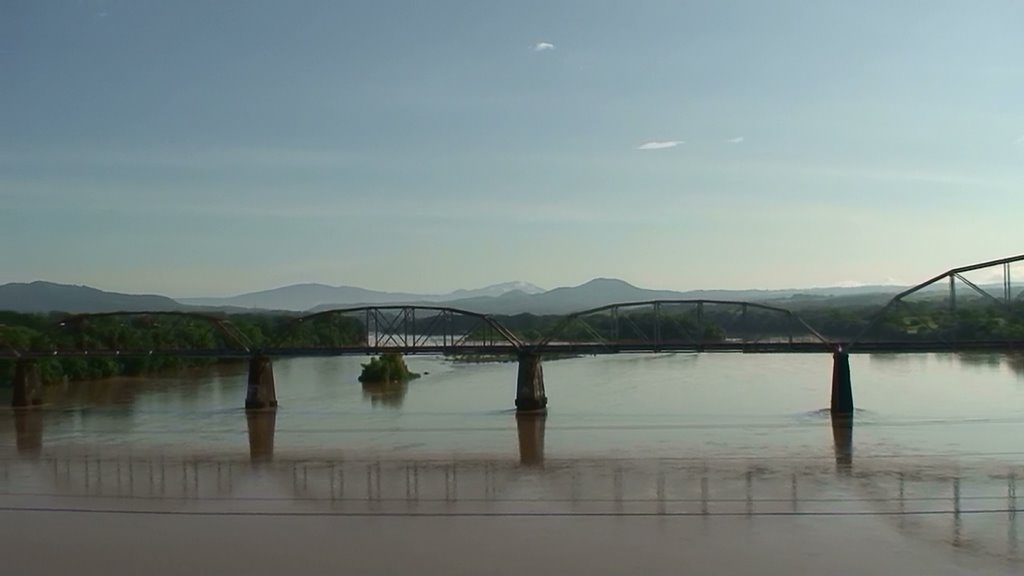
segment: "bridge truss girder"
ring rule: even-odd
[[[298,318],[293,321],[294,326],[307,325],[340,317],[347,317],[359,322],[363,330],[362,341],[356,344],[321,346],[342,352],[347,348],[358,349],[370,354],[398,351],[406,353],[428,352],[433,353],[452,353],[490,348],[519,350],[524,344],[512,333],[489,315],[449,307],[432,306],[393,305],[389,306],[366,306],[326,310]],[[281,349],[281,342],[277,342],[273,348]]]
[[[907,308],[912,305],[910,298],[924,294],[930,288],[937,292],[942,283],[946,283],[945,298],[948,313],[952,322],[942,330],[933,334],[951,349],[956,349],[965,342],[960,336],[961,320],[964,310],[966,296],[975,300],[972,304],[979,303],[1000,315],[1010,314],[1024,299],[1024,289],[1015,294],[1012,278],[1013,264],[1024,262],[1024,254],[953,268],[900,292],[891,298],[871,319],[865,326],[849,343],[848,350],[864,342],[894,311]],[[990,269],[1000,269],[1001,285],[998,293],[994,294],[969,278],[967,274]],[[967,290],[958,290],[959,286]]]
[[[724,341],[736,345],[764,343],[769,339],[765,334],[757,335],[753,330],[751,317],[759,314],[773,317],[772,322],[778,324],[784,335],[774,334],[773,339],[783,338],[782,343],[793,345],[799,341],[819,343],[826,349],[831,349],[831,342],[791,310],[760,303],[706,299],[675,299],[610,304],[570,314],[552,328],[549,332],[535,347],[539,349],[563,347],[569,345],[604,346],[610,350],[629,349],[667,350],[680,349],[719,349]]]

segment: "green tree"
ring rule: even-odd
[[[360,382],[371,383],[404,382],[421,376],[408,370],[402,355],[395,353],[387,353],[371,359],[370,362],[362,365],[363,370],[359,378]]]

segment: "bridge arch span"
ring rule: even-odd
[[[429,351],[455,351],[477,347],[488,347],[503,346],[515,351],[523,349],[524,343],[491,315],[452,307],[424,305],[369,305],[328,309],[295,318],[284,331],[284,335],[274,344],[278,350],[286,346],[284,340],[298,327],[337,317],[347,317],[357,320],[364,330],[362,347],[368,351],[401,350],[406,352]]]
[[[698,346],[707,343],[703,329],[707,327],[705,312],[709,308],[739,308],[744,319],[749,309],[778,315],[791,322],[813,340],[832,351],[836,345],[823,335],[792,310],[762,303],[716,299],[656,299],[644,301],[634,301],[608,304],[574,312],[564,317],[535,347],[541,348],[550,347],[572,324],[582,322],[584,331],[597,341],[612,345],[623,340],[623,328],[628,329],[631,337],[656,348],[679,344],[689,341]],[[646,331],[624,312],[631,310],[641,310],[650,309]],[[671,315],[673,308],[677,311],[688,306],[694,317],[695,326],[685,326],[681,324],[679,315]],[[585,322],[587,316],[607,316],[601,324],[612,332],[606,334]],[[666,331],[666,327],[674,327],[674,333],[689,332],[689,340],[671,337]],[[790,334],[787,338],[791,344],[794,338]]]
[[[942,340],[951,350],[969,344],[976,347],[998,346],[999,342],[965,342],[958,337],[958,301],[962,302],[963,298],[958,299],[958,288],[965,289],[967,294],[984,304],[992,305],[993,309],[1007,312],[1024,301],[1024,290],[1018,289],[1015,295],[1012,279],[1012,265],[1024,262],[1024,254],[966,265],[947,270],[900,292],[887,301],[871,318],[861,331],[852,338],[847,348],[851,349],[858,344],[864,343],[870,334],[899,306],[909,304],[908,298],[922,293],[930,288],[934,288],[937,292],[942,283],[947,283],[946,295],[939,294],[948,306],[947,310],[951,323],[936,334],[931,334],[932,339]],[[997,290],[988,289],[979,282],[971,280],[967,275],[973,272],[990,270],[996,268],[1001,268],[1002,286]]]

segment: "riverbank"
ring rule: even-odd
[[[72,384],[123,382],[150,382],[161,379],[185,379],[215,376],[234,376],[247,374],[248,366],[246,360],[232,359],[205,359],[201,361],[159,370],[136,372],[121,372],[93,377],[87,374],[75,375],[62,374],[55,377],[56,371],[45,369],[49,364],[61,361],[52,359],[40,359],[43,387],[51,387]],[[2,361],[10,364],[7,370],[0,368],[0,389],[10,389],[12,384],[10,374],[13,374],[13,361]]]

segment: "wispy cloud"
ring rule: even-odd
[[[640,145],[635,149],[640,150],[656,150],[672,148],[676,147],[684,143],[683,141],[650,141]]]
[[[1016,144],[1024,144],[1024,135],[1019,136],[1014,142]]]
[[[725,141],[728,143],[733,144],[737,144],[741,143],[745,141],[745,137],[743,136],[739,136],[731,138],[730,138]]]
[[[548,42],[539,42],[534,46],[533,50],[536,52],[540,52],[553,50],[557,47],[553,44]]]

